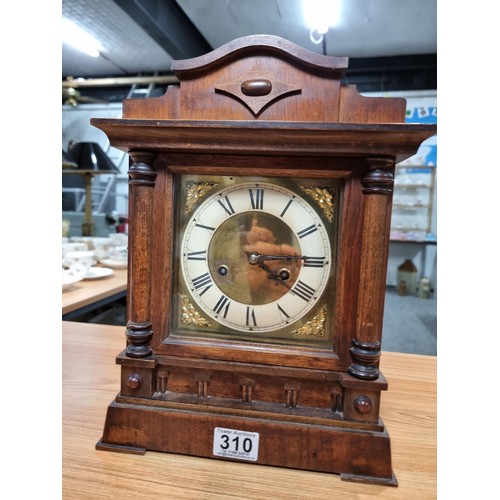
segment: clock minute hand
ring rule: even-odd
[[[272,260],[278,260],[293,261],[297,261],[301,260],[304,262],[318,263],[324,261],[325,257],[316,257],[297,255],[264,255],[260,254],[259,261]]]
[[[302,260],[303,258],[302,256],[294,255],[261,255],[261,259],[264,260],[270,260],[268,261],[276,260],[293,261]]]
[[[306,260],[309,258],[304,256],[294,255],[268,255],[262,254],[255,252],[248,252],[248,251],[244,253],[246,253],[249,263],[254,265],[262,263],[263,261],[282,260],[289,261],[296,260],[294,261],[301,260]]]

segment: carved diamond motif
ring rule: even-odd
[[[215,88],[215,92],[227,95],[239,101],[249,108],[256,117],[268,104],[288,96],[301,93],[301,88],[295,86],[279,80],[270,81],[263,78],[258,78],[251,81],[247,81],[235,80],[230,82],[218,84]],[[245,85],[249,83],[261,83],[265,82],[265,95],[249,95],[244,93]]]

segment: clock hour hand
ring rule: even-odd
[[[278,273],[269,268],[265,263],[261,262],[251,262],[250,258],[252,254],[250,252],[246,252],[249,262],[254,265],[257,264],[259,268],[264,270],[268,275],[268,279],[273,280],[276,284],[280,284],[284,286],[291,291],[291,287],[285,282],[289,277],[289,272],[286,270],[282,270]],[[287,275],[282,275],[284,271]],[[256,254],[259,255],[261,254]]]
[[[284,269],[277,273],[272,271],[265,263],[261,263],[257,266],[262,269],[268,273],[268,279],[274,280],[275,284],[280,284],[289,290],[292,294],[297,295],[295,291],[286,281],[290,278],[290,273],[288,270]]]

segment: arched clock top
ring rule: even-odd
[[[228,64],[232,61],[248,56],[264,54],[271,55],[275,57],[285,57],[298,66],[306,69],[341,74],[345,73],[348,65],[348,58],[322,55],[303,48],[289,41],[274,35],[253,35],[233,40],[207,54],[192,59],[172,61],[172,71],[181,79],[185,76],[192,76],[201,71],[205,71],[222,64]]]
[[[354,86],[343,84],[342,78],[348,68],[348,58],[322,55],[303,48],[277,36],[265,35],[254,35],[237,39],[222,46],[207,54],[191,59],[173,61],[171,68],[181,84],[170,86],[165,94],[159,98],[137,99],[128,99],[124,101],[123,117],[135,119],[234,120],[261,120],[306,122],[385,123],[403,123],[405,118],[405,100],[397,98],[367,98],[360,95]]]

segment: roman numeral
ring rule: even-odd
[[[299,280],[295,286],[291,291],[306,302],[312,299],[315,292],[315,290],[311,287],[300,280]]]
[[[218,200],[217,199],[218,202],[227,214],[231,216],[235,213],[235,212],[232,206],[228,197],[226,196],[225,196]]]
[[[300,239],[301,238],[306,237],[314,232],[318,229],[316,225],[312,225],[302,230],[297,233]]]
[[[252,326],[257,326],[255,315],[255,312],[253,308],[247,306],[246,313],[246,326],[250,326],[251,322],[252,324]]]
[[[226,296],[222,295],[218,301],[213,309],[213,310],[216,314],[220,314],[222,310],[223,312],[224,310],[223,318],[226,318],[230,304],[230,300]]]
[[[308,267],[323,268],[325,265],[325,257],[303,257],[303,263],[304,267]]]
[[[263,205],[264,191],[263,189],[249,189],[250,198],[251,204],[252,209],[263,209]]]
[[[201,261],[205,261],[207,257],[207,251],[205,250],[201,251],[199,251],[187,253],[187,256],[188,260],[194,260]]]
[[[192,280],[193,285],[196,290],[202,289],[201,293],[198,294],[201,296],[211,287],[213,283],[211,278],[208,272],[197,277]]]
[[[205,229],[209,231],[215,231],[215,228],[213,227],[207,226],[202,224],[196,223],[195,226],[200,228]]]
[[[286,319],[284,320],[288,320],[290,317],[282,307],[278,304],[277,303],[278,310],[283,320],[283,315]]]
[[[280,215],[280,217],[283,217],[286,212],[290,206],[293,201],[293,199],[290,199]]]

